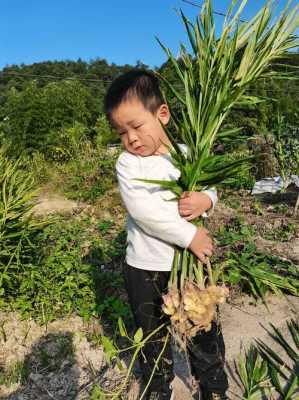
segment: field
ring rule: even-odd
[[[62,192],[54,192],[53,188],[45,185],[36,201],[34,212],[37,219],[49,214],[59,216],[55,230],[48,237],[64,255],[59,253],[57,263],[63,263],[63,256],[70,263],[74,263],[77,256],[73,251],[76,246],[80,248],[80,262],[95,268],[98,275],[94,280],[95,297],[88,293],[89,298],[94,300],[98,317],[90,317],[96,313],[90,309],[83,310],[77,305],[78,312],[57,309],[43,315],[32,312],[32,317],[26,316],[26,307],[22,306],[24,312],[3,310],[0,315],[0,399],[100,399],[97,384],[106,389],[112,389],[121,383],[125,373],[118,364],[107,365],[101,341],[101,333],[120,341],[119,336],[115,332],[118,317],[122,317],[129,331],[133,330],[132,318],[127,303],[121,275],[121,267],[123,260],[125,237],[124,233],[125,215],[117,189],[114,185],[94,202],[67,199]],[[220,191],[220,200],[213,215],[209,218],[208,225],[216,240],[217,246],[214,263],[242,256],[249,260],[255,260],[255,265],[266,261],[286,275],[292,275],[298,280],[299,250],[299,219],[293,215],[295,193],[287,193],[277,202],[277,197],[262,199],[251,196],[248,190],[241,189],[237,193],[227,190]],[[242,280],[231,285],[231,294],[227,304],[221,306],[221,318],[226,345],[227,369],[230,375],[230,386],[229,395],[231,399],[239,399],[242,393],[234,364],[255,339],[262,339],[284,357],[284,353],[265,331],[271,321],[289,339],[286,322],[290,317],[297,318],[299,310],[299,298],[291,295],[280,297],[270,293],[265,294],[268,310],[260,299],[256,301]],[[189,382],[185,367],[178,355],[175,367],[178,376],[174,383],[177,399],[188,399],[189,393],[183,382]],[[136,372],[123,394],[124,399],[138,399],[138,365]],[[130,353],[121,356],[123,365],[128,365]],[[63,238],[69,245],[65,247],[60,246]],[[93,241],[94,235],[99,240],[96,245]]]

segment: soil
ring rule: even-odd
[[[111,388],[123,380],[124,374],[117,366],[107,367],[102,347],[89,339],[102,332],[102,326],[95,320],[86,324],[78,315],[52,322],[45,326],[40,326],[32,320],[22,320],[17,313],[0,313],[0,371],[6,371],[19,361],[25,361],[29,375],[26,384],[18,383],[6,385],[0,383],[0,400],[45,400],[54,399],[58,400],[85,399],[90,398],[90,392],[96,381],[104,387]],[[249,296],[237,295],[221,308],[221,321],[226,347],[226,365],[230,380],[229,399],[234,400],[240,399],[240,391],[234,365],[241,352],[257,339],[262,340],[276,350],[276,348],[264,327],[269,328],[269,322],[281,329],[287,339],[286,320],[299,315],[299,298],[289,296],[282,298],[272,295],[268,297],[269,311],[260,303],[254,303]],[[247,223],[255,226],[257,231],[257,245],[259,250],[269,252],[293,261],[299,265],[299,218],[295,219],[292,213],[280,214],[267,207],[263,207],[263,215],[256,215],[252,210],[252,201],[246,193],[239,199],[242,204],[242,209],[230,207],[222,202],[218,204],[213,215],[209,219],[209,227],[212,231],[221,225],[227,225],[240,211]],[[118,194],[113,191],[96,205],[92,206],[68,200],[61,195],[44,192],[40,195],[35,210],[36,214],[43,215],[54,212],[73,213],[83,208],[88,210],[98,218],[118,217],[121,224],[125,221]],[[263,239],[262,234],[267,223],[269,229],[288,222],[296,224],[296,229],[289,242],[281,242]],[[189,376],[176,377],[173,386],[176,400],[187,400],[192,398],[184,382]],[[123,399],[138,400],[139,383],[133,379],[127,389],[127,393]],[[178,369],[186,371],[186,365],[181,361]],[[175,357],[178,363],[180,358]]]
[[[33,209],[33,213],[36,215],[46,215],[56,213],[72,213],[76,209],[77,209],[83,205],[73,200],[66,199],[62,194],[56,193],[51,193],[43,191],[39,196]]]
[[[58,320],[41,327],[31,320],[22,321],[17,313],[0,313],[0,322],[6,337],[1,337],[0,365],[5,369],[19,361],[25,360],[30,366],[31,373],[27,384],[0,385],[0,400],[10,400],[87,399],[93,383],[97,381],[99,373],[104,374],[105,360],[102,347],[93,345],[88,339],[91,333],[102,330],[99,324],[84,323],[81,318],[75,316],[62,320]],[[299,314],[299,298],[289,296],[285,299],[270,295],[268,299],[269,310],[262,304],[252,304],[251,298],[247,296],[238,297],[233,303],[227,303],[221,307],[221,320],[226,349],[226,367],[229,374],[230,387],[228,393],[231,400],[240,399],[240,390],[234,364],[243,350],[248,348],[256,339],[262,340],[274,348],[273,342],[265,330],[272,323],[283,331],[284,337],[288,339],[285,321]],[[191,395],[187,387],[184,383],[189,377],[185,375],[176,378],[172,385],[175,392],[175,400],[191,400]],[[114,367],[106,371],[106,375],[101,377],[101,385],[112,386],[122,381],[123,377],[118,368]],[[139,386],[137,382],[133,380],[127,394],[126,399],[137,400],[138,396]],[[186,366],[180,360],[181,364],[175,368],[187,371]],[[176,357],[177,363],[180,358]]]
[[[0,367],[6,371],[10,366],[15,365],[17,361],[25,361],[31,372],[27,384],[0,385],[0,399],[33,399],[47,400],[51,398],[60,399],[72,399],[77,398],[77,394],[93,379],[94,371],[100,370],[105,363],[102,347],[94,348],[87,338],[91,326],[83,323],[81,318],[75,316],[62,320],[57,320],[45,326],[39,326],[32,320],[22,321],[19,315],[15,313],[1,313],[0,318],[2,329],[0,360]]]
[[[275,212],[271,205],[263,208],[262,215],[257,215],[253,212],[252,205],[252,196],[246,195],[241,196],[234,196],[234,200],[239,200],[242,205],[239,209],[234,209],[223,203],[218,203],[213,213],[209,218],[207,225],[211,232],[215,233],[220,226],[229,226],[236,217],[242,215],[246,224],[255,228],[256,234],[254,241],[258,251],[274,255],[299,265],[299,215],[294,216],[292,206],[287,213],[283,213]],[[281,241],[277,240],[268,240],[262,237],[266,231],[270,232],[275,230],[279,230],[289,224],[295,225],[294,232],[290,240],[281,239]]]

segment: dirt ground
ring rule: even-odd
[[[16,361],[27,360],[31,370],[29,381],[26,385],[16,384],[8,386],[0,385],[0,399],[11,400],[88,399],[90,387],[97,379],[97,372],[102,371],[105,364],[104,354],[101,346],[94,346],[88,339],[88,335],[100,327],[90,324],[86,324],[78,317],[74,317],[49,323],[47,327],[38,326],[34,321],[22,321],[16,313],[1,313],[0,321],[7,338],[1,337],[0,366],[14,365]],[[248,296],[242,296],[222,306],[221,311],[221,319],[226,348],[226,365],[230,380],[229,396],[231,400],[241,399],[234,366],[234,362],[238,359],[239,354],[258,338],[273,347],[273,343],[263,327],[269,328],[269,323],[273,323],[277,327],[287,336],[285,321],[299,313],[299,298],[289,296],[285,299],[272,296],[268,297],[269,311],[261,304],[254,305]],[[183,383],[188,377],[183,373],[173,384],[176,395],[175,400],[191,400],[191,394]],[[108,385],[111,379],[115,382],[121,381],[123,376],[117,367],[106,371],[105,379]],[[129,391],[131,400],[138,399],[138,385],[134,383]],[[175,368],[186,372],[186,366],[182,364]]]
[[[46,190],[42,190],[38,198],[37,197],[36,203],[33,209],[34,214],[39,215],[43,215],[52,214],[56,212],[65,213],[71,213],[75,209],[77,209],[82,206],[82,204],[72,200],[66,199],[62,194],[56,193],[51,193]]]
[[[101,384],[111,387],[122,381],[123,375],[117,367],[105,368],[105,360],[102,347],[97,346],[88,339],[90,335],[101,332],[101,327],[97,321],[85,323],[77,315],[63,320],[58,320],[41,327],[31,320],[22,321],[17,313],[0,313],[0,372],[22,360],[30,370],[28,383],[24,385],[20,383],[5,385],[0,383],[0,400],[55,400],[90,399],[90,389],[99,379],[99,371],[101,371]],[[243,295],[234,298],[221,307],[221,319],[226,348],[226,365],[230,380],[229,396],[231,400],[241,399],[234,364],[241,352],[257,339],[261,339],[273,347],[273,342],[264,329],[272,323],[287,335],[285,320],[299,315],[299,299],[292,296],[282,298],[272,295],[268,297],[269,311],[262,303],[254,304],[251,298]],[[260,238],[257,242],[261,249],[293,261],[299,265],[299,234],[298,228],[290,242],[281,243]],[[87,206],[62,198],[63,196],[43,193],[35,209],[36,213],[46,214],[58,211],[71,213],[74,208]],[[283,222],[288,220],[299,225],[299,220],[291,215],[273,213],[269,208],[262,217],[252,214],[249,204],[246,213],[246,199],[241,199],[245,205],[242,211],[248,223],[263,227],[265,223],[278,227]],[[216,224],[227,224],[236,213],[236,209],[220,202],[209,222],[211,228]],[[183,383],[186,378],[183,372],[181,378],[177,377],[174,382],[175,400],[186,400],[191,399],[189,391]],[[138,385],[134,380],[125,397],[131,400],[138,400]],[[186,371],[186,367],[182,364],[176,370]]]

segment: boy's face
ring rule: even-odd
[[[119,134],[122,142],[127,151],[133,154],[143,156],[143,157],[167,153],[167,147],[163,146],[163,142],[170,146],[170,142],[159,121],[160,120],[164,126],[167,124],[170,118],[170,113],[166,104],[162,104],[154,115],[144,107],[141,101],[136,98],[132,98],[121,103],[112,113],[112,122]]]

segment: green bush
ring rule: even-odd
[[[81,149],[77,156],[66,163],[56,163],[55,168],[60,177],[61,182],[65,195],[69,198],[76,200],[80,200],[93,202],[116,184],[116,180],[114,168],[118,152],[111,152],[105,148],[98,146],[93,146],[90,142],[82,143]]]
[[[43,323],[74,312],[87,319],[96,313],[96,305],[93,276],[93,266],[83,261],[82,253],[87,243],[97,249],[99,262],[103,262],[104,253],[101,247],[101,240],[96,236],[87,238],[87,231],[84,221],[73,222],[62,218],[44,229],[35,239],[31,262],[23,266],[21,277],[21,284],[14,290],[14,295],[9,297],[7,301],[13,309],[20,311],[25,316],[33,315]]]
[[[0,231],[0,309],[9,310],[17,310],[25,316],[35,316],[44,323],[55,318],[73,312],[87,318],[103,310],[98,305],[96,299],[96,279],[100,279],[98,272],[99,264],[109,259],[108,250],[109,246],[104,244],[99,230],[90,230],[90,220],[73,221],[68,218],[50,217],[41,221],[33,217],[32,210],[37,192],[32,175],[24,169],[26,161],[19,159],[14,162],[8,159],[2,146],[0,150],[0,214],[1,218]],[[92,248],[93,258],[98,262],[93,264],[83,259],[88,248]]]
[[[72,218],[57,215],[44,229],[39,231],[32,240],[30,252],[17,269],[8,269],[7,274],[9,284],[1,298],[0,309],[19,311],[25,318],[32,317],[43,323],[74,313],[87,320],[92,317],[101,317],[105,320],[117,321],[118,317],[125,317],[129,315],[129,310],[125,301],[120,298],[120,293],[123,293],[123,280],[120,271],[103,271],[101,265],[107,265],[120,257],[119,251],[120,241],[123,248],[123,237],[113,239],[110,232],[102,232],[103,222],[93,226],[89,217]]]
[[[273,154],[277,162],[278,168],[277,173],[285,180],[289,175],[299,173],[299,130],[298,126],[294,126],[287,122],[285,117],[279,112],[274,120],[270,137],[267,138],[273,150]],[[299,116],[296,112],[297,117]]]
[[[114,143],[120,143],[120,138],[116,131],[113,130],[110,125],[105,115],[100,115],[98,118],[94,127],[94,131],[95,135],[93,139],[96,145],[99,146],[106,146],[107,144]]]
[[[0,249],[0,306],[5,298],[14,295],[16,289],[21,283],[21,274],[23,269],[23,265],[27,263],[33,247],[32,241],[34,237],[40,229],[47,221],[41,223],[34,221],[31,215],[33,204],[33,200],[38,191],[34,188],[34,182],[31,174],[24,171],[21,167],[22,159],[13,162],[6,157],[6,147],[1,147],[0,150]]]
[[[30,154],[37,151],[43,153],[45,157],[50,159],[61,153],[67,153],[69,149],[69,144],[74,140],[74,133],[72,129],[78,123],[84,126],[90,126],[92,123],[89,108],[92,101],[91,93],[79,82],[74,80],[72,81],[66,81],[52,82],[43,87],[39,87],[35,81],[31,81],[19,91],[12,87],[8,93],[7,99],[1,112],[4,117],[3,119],[2,128],[4,135],[3,141],[11,145],[11,155],[18,155],[22,152]]]
[[[78,144],[74,151],[74,155],[68,160],[63,162],[60,160],[55,161],[46,159],[42,153],[38,152],[34,152],[31,156],[23,157],[22,163],[22,167],[26,170],[32,171],[33,176],[39,185],[45,185],[50,191],[52,186],[54,192],[58,190],[71,199],[93,202],[98,198],[114,187],[116,183],[115,168],[115,163],[119,153],[119,149],[109,149],[99,146],[94,146],[89,140],[85,140]]]

